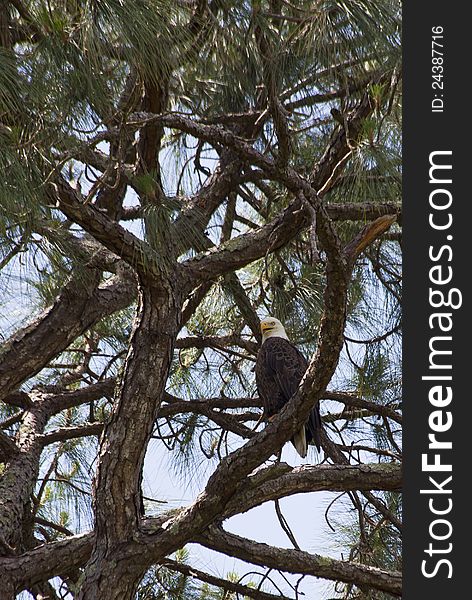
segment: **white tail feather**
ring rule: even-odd
[[[307,445],[305,431],[305,427],[301,427],[303,428],[297,432],[293,437],[292,441],[299,455],[303,458],[305,458],[307,453]]]

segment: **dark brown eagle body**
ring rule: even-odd
[[[298,389],[302,378],[308,366],[307,361],[298,349],[289,341],[281,337],[269,337],[262,345],[258,354],[255,368],[257,389],[263,404],[265,415],[268,418],[278,413]],[[320,439],[321,419],[317,403],[311,412],[305,427],[306,445],[313,441],[319,451],[321,446]],[[292,442],[299,452],[293,437]]]

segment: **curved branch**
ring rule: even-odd
[[[100,210],[92,204],[81,201],[78,196],[76,191],[60,177],[56,182],[50,184],[48,192],[53,203],[70,219],[79,225],[109,250],[119,256],[144,277],[155,275],[159,277],[160,271],[157,253],[151,246],[137,237],[118,223],[109,218],[106,213]]]
[[[273,472],[271,467],[258,471],[256,475],[247,478],[243,487],[228,504],[224,513],[225,519],[240,513],[245,512],[266,502],[295,494],[322,491],[335,492],[357,490],[376,490],[401,491],[402,485],[402,478],[401,465],[394,463],[382,463],[365,465],[321,465],[315,466],[309,465],[293,468],[271,478]],[[280,473],[283,468],[289,469],[288,465],[279,464],[276,473]]]
[[[314,576],[336,581],[341,581],[362,587],[366,586],[398,596],[402,594],[402,584],[401,573],[396,571],[388,571],[365,565],[349,562],[345,562],[326,557],[292,549],[275,548],[262,543],[253,541],[227,532],[220,527],[212,527],[209,531],[197,537],[194,541],[208,548],[240,559],[250,563],[290,572]]]

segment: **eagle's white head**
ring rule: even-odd
[[[268,316],[262,320],[260,325],[262,336],[262,344],[270,337],[278,337],[283,338],[288,340],[289,339],[284,328],[284,327],[280,321],[274,317]]]

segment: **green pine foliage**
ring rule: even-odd
[[[120,207],[113,217],[159,254],[163,239],[180,226],[173,251],[180,262],[269,223],[294,201],[292,194],[242,161],[239,185],[233,199],[224,197],[215,211],[186,221],[192,196],[210,187],[213,173],[236,157],[219,144],[200,140],[180,130],[164,127],[157,148],[159,164],[145,169],[137,152],[139,135],[130,115],[153,111],[142,101],[147,89],[166,89],[163,113],[173,112],[232,132],[272,159],[280,152],[276,122],[268,114],[270,91],[281,101],[291,134],[289,166],[307,179],[350,113],[367,94],[373,110],[365,120],[339,178],[323,199],[327,207],[338,208],[401,202],[401,162],[400,3],[394,0],[295,2],[213,0],[209,3],[165,0],[24,0],[24,15],[10,6],[11,41],[0,49],[0,255],[2,308],[6,315],[13,307],[8,291],[14,277],[28,283],[29,316],[17,329],[49,308],[70,280],[88,280],[91,254],[83,248],[90,237],[52,204],[50,190],[61,175],[81,196],[83,203],[110,210],[103,197],[111,190],[122,189]],[[288,334],[308,359],[315,351],[324,301],[326,255],[307,227],[283,247],[233,272],[248,304],[243,305],[227,277],[217,277],[179,334],[165,391],[183,400],[257,398],[254,378],[255,338],[246,317],[248,308],[257,319],[272,313],[285,324]],[[349,294],[345,345],[333,386],[376,404],[401,409],[401,226],[397,224],[365,251],[355,265]],[[34,530],[39,540],[48,542],[91,528],[91,489],[99,439],[96,435],[54,443],[44,450],[33,500],[35,515],[45,521]],[[34,376],[23,387],[71,391],[115,377],[119,386],[137,308],[135,301],[102,319]],[[252,432],[261,413],[260,406],[220,409],[236,425],[233,431],[213,421],[209,414],[190,412],[156,418],[153,437],[168,455],[170,467],[181,481],[200,480],[223,458],[245,441],[234,430],[238,424]],[[367,503],[360,510],[352,494],[341,501],[350,518],[336,524],[336,538],[353,561],[394,570],[402,570],[399,533]],[[327,400],[320,403],[329,433],[345,446],[360,444],[368,449],[352,450],[357,460],[397,461],[402,447],[398,423]],[[137,591],[136,600],[227,600],[240,597],[163,565],[148,570]],[[45,432],[92,423],[106,424],[113,408],[112,396],[56,414]],[[347,244],[369,220],[333,220],[342,243]],[[0,413],[6,435],[17,434],[16,408],[2,403]],[[387,598],[351,587],[339,586],[337,598]],[[401,516],[400,495],[384,492],[378,496],[392,514]],[[114,277],[112,261],[100,273],[102,287]],[[190,565],[188,550],[182,549],[172,559]],[[179,348],[179,340],[191,337],[202,343]],[[133,219],[127,218],[125,209],[137,209]]]

